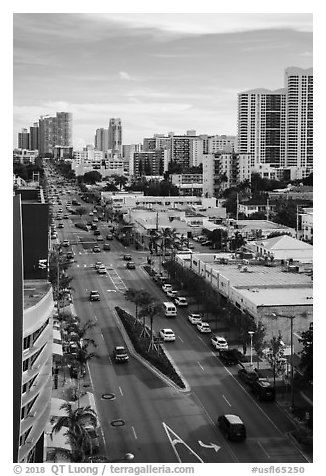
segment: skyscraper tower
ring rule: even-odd
[[[105,152],[110,148],[109,145],[109,129],[101,128],[97,129],[96,128],[95,139],[95,148],[98,150]]]
[[[274,167],[280,167],[285,165],[285,133],[286,111],[286,89],[281,89],[274,91],[261,88],[246,91],[238,94],[238,151],[242,154],[250,153],[252,157],[252,166],[261,163],[269,164]]]
[[[29,140],[30,136],[28,130],[25,128],[23,128],[18,134],[18,148],[23,149],[29,149]]]
[[[34,123],[30,128],[29,147],[30,150],[38,150],[39,146],[39,125],[38,123]]]
[[[113,152],[121,154],[122,150],[122,130],[121,119],[119,118],[111,118],[109,122],[109,149],[112,149]]]
[[[286,165],[300,167],[313,167],[313,68],[305,69],[294,67],[290,67],[285,70],[285,85],[287,89],[286,131]]]
[[[56,140],[56,118],[48,115],[40,116],[39,123],[39,152],[40,156],[44,156],[48,154],[53,154]]]
[[[56,146],[71,147],[72,145],[72,113],[66,112],[56,112],[56,133],[55,144]]]

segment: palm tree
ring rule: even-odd
[[[87,431],[86,432],[85,425],[88,423],[96,428],[98,423],[97,418],[96,412],[89,406],[83,407],[78,407],[73,410],[71,403],[67,402],[61,405],[60,409],[64,409],[66,411],[66,415],[60,416],[52,429],[52,433],[58,433],[61,429],[66,427],[70,432],[70,436],[73,435],[81,442],[85,439]]]
[[[138,318],[138,309],[140,306],[144,306],[150,303],[152,299],[152,296],[146,291],[142,289],[143,290],[138,290],[134,288],[129,288],[125,293],[124,295],[127,300],[132,302],[134,303],[136,308],[135,311],[135,323],[137,322]]]
[[[147,315],[150,319],[150,344],[149,349],[152,348],[153,344],[153,320],[157,317],[161,317],[164,315],[163,311],[163,307],[160,301],[156,300],[152,298],[151,302],[150,302],[142,307],[141,311],[141,315],[143,318],[143,332],[145,328],[146,321],[146,317]]]

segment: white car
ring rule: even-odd
[[[160,337],[165,341],[163,342],[171,341],[175,341],[175,336],[174,332],[170,329],[161,329],[159,332]]]
[[[188,302],[186,298],[184,297],[176,297],[175,300],[175,304],[181,307],[186,307],[188,306]]]
[[[211,343],[216,350],[227,350],[228,348],[228,344],[225,338],[220,336],[215,336],[215,335],[211,337]]]
[[[168,297],[172,298],[176,298],[177,294],[177,291],[176,291],[172,289],[170,291],[169,289],[166,293]]]
[[[166,293],[168,292],[166,291],[171,291],[172,289],[172,285],[168,283],[162,285],[162,290]]]
[[[192,313],[188,315],[188,320],[189,320],[191,324],[196,324],[196,325],[202,322],[202,318],[200,314],[194,313]]]
[[[89,216],[93,216],[93,212],[89,212]]]
[[[202,333],[211,333],[211,329],[209,325],[209,323],[205,322],[201,322],[197,324],[197,329]]]
[[[106,267],[103,265],[101,265],[97,270],[98,274],[106,274]]]
[[[94,269],[99,269],[101,265],[102,267],[103,265],[101,261],[97,261],[94,266],[96,268]]]

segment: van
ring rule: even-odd
[[[177,310],[175,305],[171,302],[165,302],[163,303],[164,309],[165,317],[176,317],[177,313]]]
[[[245,426],[240,417],[236,415],[227,414],[219,416],[218,421],[218,425],[225,436],[228,440],[235,441],[240,441],[246,439],[246,430]]]

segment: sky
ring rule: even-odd
[[[143,137],[151,137],[155,133],[183,133],[192,128],[198,133],[235,135],[237,131],[237,93],[249,89],[262,87],[273,90],[284,87],[284,69],[289,66],[308,68],[313,65],[312,14],[307,13],[55,13],[14,13],[13,20],[13,142],[17,147],[17,134],[22,127],[29,127],[43,114],[55,115],[57,111],[73,112],[73,144],[76,149],[93,142],[96,128],[108,127],[110,117],[121,117],[124,144],[143,142]]]

